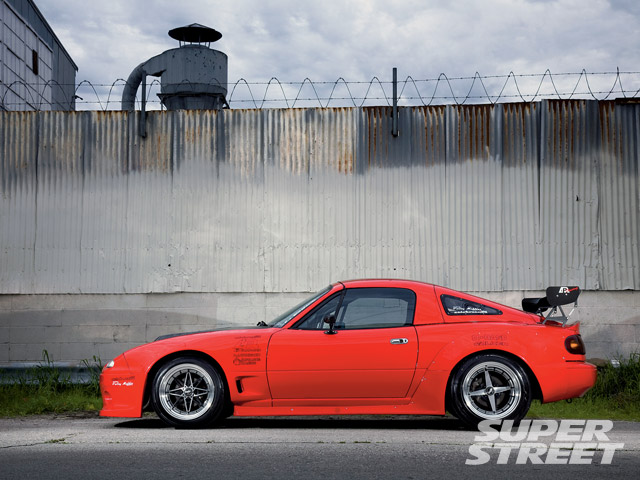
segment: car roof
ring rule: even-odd
[[[434,285],[428,283],[414,280],[398,279],[390,279],[392,278],[384,279],[354,279],[337,282],[336,285],[341,284],[348,288],[377,287],[390,287],[403,288],[432,286]]]

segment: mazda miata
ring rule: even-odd
[[[162,420],[173,427],[192,428],[207,426],[229,416],[384,414],[444,415],[447,410],[467,425],[476,425],[480,420],[523,419],[533,399],[551,402],[582,396],[596,382],[596,368],[585,361],[585,348],[577,324],[569,325],[562,307],[577,302],[579,287],[548,287],[545,297],[524,299],[520,310],[440,286],[406,280],[355,280],[334,283],[276,318],[253,327],[167,335],[123,353],[105,366],[99,379],[104,406],[99,415],[110,417],[140,417],[144,410],[154,410]]]

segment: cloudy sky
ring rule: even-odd
[[[485,76],[543,74],[547,69],[555,74],[577,72],[635,72],[640,70],[640,3],[636,0],[333,0],[316,1],[295,0],[34,0],[78,66],[77,81],[88,80],[96,85],[110,85],[118,79],[125,79],[137,64],[178,44],[166,34],[172,28],[196,22],[218,29],[224,37],[213,46],[229,55],[229,81],[231,85],[241,78],[257,83],[276,77],[283,82],[301,82],[306,78],[320,82],[333,82],[341,77],[350,82],[369,82],[374,76],[389,82],[392,67],[397,67],[400,81],[410,75],[414,80],[435,79],[443,72],[450,78],[473,77],[476,71]],[[578,83],[578,91],[586,91],[585,79],[576,77],[554,77],[557,88],[570,92]],[[612,88],[615,75],[588,77],[592,89],[603,91]],[[639,76],[623,74],[621,78],[624,89],[633,93],[640,87]],[[542,77],[519,77],[520,86],[533,95]],[[506,79],[487,79],[491,94],[497,94]],[[423,96],[431,97],[436,82],[417,85]],[[515,93],[513,82],[508,82],[505,94]],[[416,93],[413,87],[407,87],[407,97]],[[239,86],[236,99],[246,95]],[[254,86],[256,96],[263,98],[258,86]],[[546,79],[542,90],[553,88]],[[380,96],[375,84],[371,96]]]

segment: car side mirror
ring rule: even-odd
[[[335,314],[331,313],[331,314],[326,315],[323,320],[323,322],[329,324],[329,330],[328,330],[323,333],[328,334],[335,334],[337,333],[334,328],[334,326],[336,322],[336,318]]]

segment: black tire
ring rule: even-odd
[[[225,384],[219,372],[209,363],[199,358],[186,356],[172,359],[160,368],[153,379],[151,394],[151,403],[156,413],[165,423],[178,428],[200,428],[210,425],[219,419],[225,404]]]
[[[482,354],[468,359],[462,363],[453,375],[450,387],[450,411],[468,426],[475,428],[481,420],[498,420],[511,419],[518,422],[528,413],[532,398],[532,392],[530,379],[520,364],[506,357],[495,354]]]

